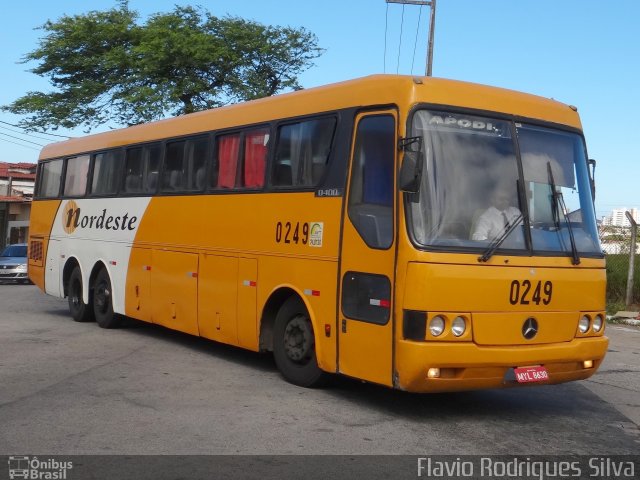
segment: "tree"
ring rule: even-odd
[[[23,56],[22,63],[37,62],[37,66],[29,71],[48,79],[53,87],[53,92],[30,92],[1,109],[25,117],[19,125],[28,130],[85,127],[89,129],[108,123],[131,125],[158,119],[171,115],[181,115],[234,102],[265,97],[288,89],[299,90],[298,77],[324,52],[317,44],[317,37],[303,28],[269,26],[235,17],[218,18],[202,8],[176,6],[172,12],[152,14],[145,23],[140,23],[138,13],[129,9],[127,0],[120,0],[119,5],[107,11],[92,11],[83,15],[65,16],[54,22],[49,21],[40,28],[47,33],[40,39],[38,48]]]

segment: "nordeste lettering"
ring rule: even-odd
[[[103,209],[101,215],[82,215],[80,206],[76,208],[70,208],[65,212],[66,216],[66,224],[67,228],[71,227],[76,228],[104,230],[135,230],[138,218],[135,215],[130,217],[128,212],[121,215],[107,215],[107,209]]]

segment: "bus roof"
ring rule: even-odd
[[[408,109],[417,103],[452,106],[496,112],[546,121],[581,128],[578,116],[574,108],[554,100],[510,90],[466,82],[430,77],[418,77],[398,75],[373,75],[366,77],[274,96],[125,128],[71,139],[45,146],[40,155],[40,160],[111,148],[126,145],[265,122],[280,118],[287,118],[313,114],[346,108],[376,105],[398,105],[400,109]]]

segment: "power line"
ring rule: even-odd
[[[420,25],[421,16],[423,8],[422,9],[423,5],[420,5],[419,12],[418,20],[416,30],[416,34],[414,44],[414,48],[412,60],[411,73],[413,75],[414,66],[416,50],[419,31]]]
[[[403,3],[402,8],[402,13],[401,22],[400,35],[398,51],[397,65],[396,74],[399,73],[399,67],[400,57],[402,42],[403,27],[404,19],[405,6]]]
[[[22,142],[30,143],[41,147],[44,147],[45,145],[18,137],[11,135],[10,135],[6,133],[0,132],[0,135],[3,135],[11,138],[16,139]]]
[[[38,151],[41,149],[34,147],[33,147],[29,145],[25,145],[9,140],[2,138],[0,138],[0,141],[2,141],[16,145]]]
[[[388,21],[388,17],[389,5],[387,2],[386,6],[385,23],[385,30],[384,47],[383,68],[383,73],[386,73],[386,65],[387,43],[387,39]]]
[[[15,133],[29,137],[44,140],[48,142],[52,142],[53,140],[48,138],[39,136],[37,135],[31,134],[18,130],[14,129],[1,125],[0,124],[0,129],[2,129]]]
[[[403,13],[402,21],[404,21],[404,9],[405,5],[419,5],[421,8],[424,4],[430,7],[429,31],[427,47],[426,69],[425,76],[432,76],[433,49],[434,41],[435,20],[436,0],[386,0],[387,5],[388,3],[403,4],[403,8],[402,15]],[[399,46],[398,57],[398,63],[397,74],[399,70],[400,50]],[[402,41],[402,24],[401,26],[400,45]],[[414,58],[415,56],[415,44],[414,46]],[[412,71],[413,69],[413,62],[412,64]]]
[[[73,138],[73,137],[54,134],[49,133],[45,132],[38,132],[38,133],[46,135],[51,136],[68,139]],[[5,121],[0,121],[0,123],[8,125],[14,127],[24,130],[23,128],[18,125],[13,124]]]

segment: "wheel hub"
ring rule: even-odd
[[[284,348],[288,358],[297,363],[303,363],[310,358],[313,348],[313,338],[308,319],[302,315],[298,315],[291,320],[286,326],[284,334]]]
[[[108,287],[104,284],[99,284],[96,289],[96,303],[99,308],[103,311],[108,304],[110,296],[110,291]]]

